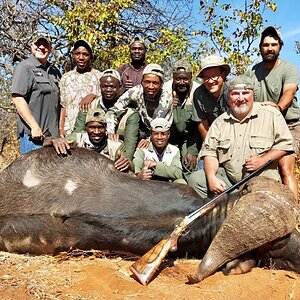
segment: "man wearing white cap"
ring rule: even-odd
[[[285,121],[281,113],[276,109],[270,106],[264,106],[259,103],[254,103],[253,90],[254,86],[251,78],[244,75],[241,75],[229,81],[228,85],[230,109],[217,118],[210,127],[208,133],[201,149],[200,156],[204,158],[204,170],[200,170],[191,174],[188,183],[198,192],[200,196],[205,197],[220,193],[230,186],[239,181],[249,173],[256,170],[268,161],[273,159],[274,163],[260,174],[278,180],[281,180],[277,166],[278,162],[283,156],[293,152],[293,139]]]
[[[58,136],[59,108],[60,110],[58,82],[61,76],[58,70],[48,60],[51,50],[51,46],[49,38],[45,35],[37,35],[33,40],[31,47],[31,56],[27,59],[19,63],[14,70],[12,86],[12,100],[16,107],[18,113],[17,126],[17,132],[20,139],[20,153],[24,154],[32,150],[42,147],[43,140],[46,134],[46,132],[54,136]]]
[[[135,151],[138,137],[139,121],[139,116],[136,110],[129,107],[120,117],[120,121],[118,125],[116,136],[114,138],[117,142],[120,138],[124,142],[125,154],[130,160],[132,160],[134,152]],[[120,96],[121,79],[119,74],[116,70],[112,69],[108,69],[103,72],[100,81],[101,96],[96,98],[95,99],[92,104],[92,108],[100,107],[106,112],[114,105]],[[75,123],[73,132],[81,132],[85,130],[85,121],[87,113],[82,111],[80,111],[77,116]]]
[[[74,127],[75,120],[80,108],[86,112],[92,102],[96,97],[101,95],[99,80],[101,76],[101,72],[93,68],[92,67],[93,52],[89,43],[83,39],[79,39],[74,44],[72,51],[72,57],[76,65],[74,69],[68,72],[63,75],[59,85],[60,87],[62,109],[60,119],[60,136],[62,137],[72,132]]]
[[[148,64],[143,72],[142,84],[136,86],[130,89],[119,98],[112,108],[109,109],[107,113],[107,129],[108,133],[112,138],[115,133],[118,122],[118,117],[130,106],[136,109],[140,117],[139,132],[139,139],[145,141],[150,135],[150,123],[153,119],[158,117],[165,118],[168,122],[172,123],[172,96],[168,91],[163,88],[164,72],[161,66],[157,64]],[[142,144],[144,142],[140,142],[138,146]]]
[[[264,102],[264,104],[273,106],[282,113],[286,121],[294,139],[294,144],[295,154],[289,155],[280,160],[279,165],[283,182],[290,187],[295,195],[298,195],[298,184],[294,176],[295,156],[299,153],[300,139],[300,109],[297,103],[296,93],[298,88],[299,80],[299,73],[296,66],[279,58],[280,51],[283,46],[283,42],[277,29],[273,26],[269,26],[262,31],[261,40],[259,45],[262,61],[251,68],[245,73],[252,78],[254,82],[254,93],[255,101]]]
[[[151,121],[151,130],[150,143],[147,148],[140,148],[136,150],[133,161],[135,170],[137,177],[143,180],[148,180],[153,179],[181,183],[186,183],[182,177],[182,168],[179,148],[168,143],[170,136],[170,124],[165,118],[156,118]]]

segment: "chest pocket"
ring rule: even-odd
[[[42,94],[47,94],[51,92],[53,88],[52,88],[48,78],[46,78],[43,76],[36,76],[34,77],[37,85],[37,89],[41,91]]]
[[[267,136],[251,136],[249,143],[251,149],[257,154],[261,154],[266,152],[271,149],[273,144],[273,140],[271,137]]]
[[[232,151],[230,147],[231,143],[230,139],[226,139],[224,140],[220,140],[217,146],[217,151],[218,159],[220,164],[224,163],[230,160],[232,156]]]

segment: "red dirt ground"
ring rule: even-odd
[[[218,272],[197,285],[186,285],[186,275],[194,273],[199,261],[182,259],[175,261],[173,266],[163,269],[146,288],[133,279],[129,267],[133,262],[118,257],[111,259],[97,257],[93,255],[88,257],[72,257],[62,261],[52,256],[32,256],[12,254],[0,252],[0,299],[6,300],[11,299],[16,300],[39,299],[66,299],[88,300],[103,299],[146,300],[150,299],[169,300],[190,300],[247,299],[265,300],[272,299],[300,299],[300,276],[292,272],[255,268],[249,273],[242,275],[223,276],[222,272]]]

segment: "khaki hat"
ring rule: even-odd
[[[280,32],[274,27],[272,26],[268,26],[270,27],[265,28],[262,33],[260,43],[260,47],[261,45],[262,44],[265,37],[269,36],[273,37],[278,38],[280,45],[283,46],[283,41],[282,41]]]
[[[100,79],[104,77],[111,77],[116,78],[121,84],[121,78],[119,72],[113,69],[106,69],[106,70],[102,72],[102,77],[101,75]]]
[[[139,37],[134,37],[130,42],[129,46],[130,46],[134,43],[137,43],[144,44],[145,48],[146,47],[144,39]]]
[[[234,89],[254,89],[254,84],[251,78],[245,75],[241,75],[239,76],[238,76],[229,80],[228,85],[228,90],[230,91]]]
[[[166,119],[162,118],[156,118],[152,120],[150,124],[151,128],[151,131],[158,132],[165,132],[170,130],[170,124]]]
[[[189,62],[185,59],[181,59],[177,61],[176,61],[173,67],[173,73],[174,73],[178,72],[182,70],[186,72],[190,73],[192,72],[192,68]]]
[[[83,47],[87,49],[91,56],[92,57],[93,57],[93,53],[91,45],[85,40],[84,39],[80,39],[76,41],[73,46],[71,52],[75,51],[78,48],[82,46]]]
[[[149,74],[157,75],[163,82],[164,78],[164,72],[162,68],[159,64],[147,64],[142,74],[143,76]]]
[[[85,124],[87,124],[89,122],[95,122],[106,123],[106,116],[104,110],[101,108],[96,108],[94,109],[90,109],[87,113]]]
[[[214,55],[210,55],[201,60],[201,69],[199,73],[198,72],[198,77],[202,77],[202,73],[205,69],[213,67],[221,67],[226,70],[227,73],[226,76],[230,73],[230,68],[229,64],[225,63],[224,58]]]

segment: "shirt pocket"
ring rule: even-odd
[[[231,140],[229,139],[224,139],[226,140],[221,140],[218,142],[217,149],[216,148],[217,152],[218,159],[220,164],[224,163],[230,160],[232,156],[232,151],[230,145],[231,147]]]
[[[37,89],[40,90],[42,94],[50,94],[53,89],[48,79],[44,77],[35,76],[35,80],[37,84]]]
[[[250,149],[257,154],[262,154],[268,151],[272,148],[273,144],[273,139],[269,136],[265,136],[259,135],[261,136],[251,136],[249,143]]]

